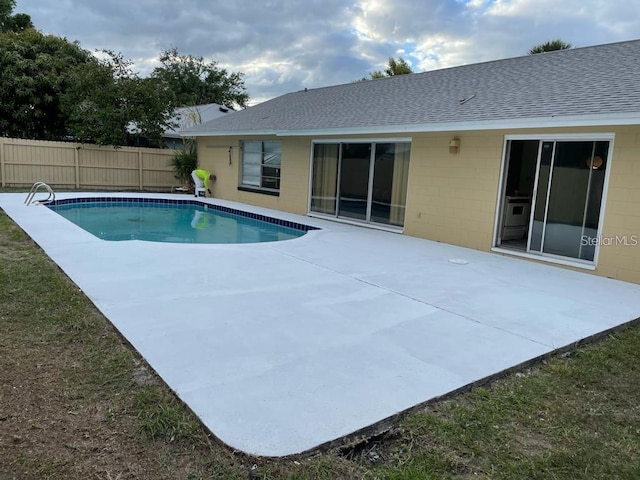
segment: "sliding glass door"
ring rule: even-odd
[[[601,210],[610,145],[610,140],[560,140],[538,141],[536,146],[531,140],[509,140],[507,144],[506,181],[502,206],[500,228],[497,237],[499,246],[525,250],[530,253],[594,262],[596,247],[600,224]],[[509,230],[512,210],[508,210],[515,198],[522,205],[530,204],[530,220],[521,231],[524,242],[509,236],[509,232],[521,230]],[[537,161],[532,164],[522,152],[529,152],[528,157],[537,150]]]
[[[352,220],[400,227],[404,225],[410,152],[410,143],[386,143],[355,142],[351,143],[315,143],[313,153],[310,211]]]

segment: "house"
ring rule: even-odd
[[[640,40],[552,52],[290,93],[239,112],[234,112],[189,129],[188,135],[197,137],[200,164],[217,175],[215,196],[249,204],[379,228],[471,248],[557,264],[640,284],[640,61]]]
[[[180,131],[196,125],[208,122],[212,120],[223,116],[234,109],[215,103],[206,104],[177,108],[171,121],[177,126],[173,128],[165,130],[163,137],[166,148],[177,149],[183,146],[183,140]]]
[[[166,129],[163,133],[162,138],[164,144],[164,148],[173,149],[180,149],[184,144],[184,140],[180,133],[183,129],[187,129],[194,126],[220,117],[233,110],[228,107],[214,103],[184,107],[180,107],[175,109],[170,121],[174,126]],[[158,147],[158,143],[144,136],[136,124],[132,122],[127,125],[127,132],[130,137],[129,142],[130,146],[141,147],[150,147],[154,148]]]

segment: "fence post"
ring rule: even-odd
[[[138,152],[139,173],[139,185],[141,192],[144,188],[143,181],[143,159],[142,150],[139,149]]]
[[[74,153],[75,175],[75,185],[76,189],[80,189],[80,182],[79,153],[80,147],[75,145],[74,149]]]
[[[5,145],[3,137],[0,137],[0,172],[1,186],[4,187],[6,186],[5,175],[5,164],[4,145]]]

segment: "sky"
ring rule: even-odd
[[[352,82],[376,70],[383,70],[390,57],[402,57],[418,72],[524,55],[532,46],[557,38],[580,47],[640,38],[640,2],[626,0],[255,0],[17,0],[14,12],[28,13],[39,31],[77,41],[87,50],[107,49],[119,52],[132,61],[137,72],[146,77],[157,64],[160,51],[175,47],[182,54],[201,56],[232,72],[243,72],[245,85],[252,105],[292,91]]]

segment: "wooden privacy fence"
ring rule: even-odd
[[[14,186],[31,185],[37,181],[42,181],[52,186],[79,189],[125,190],[169,190],[179,185],[169,161],[176,151],[159,149],[123,147],[116,148],[74,143],[27,140],[0,137],[0,181],[2,186]]]

